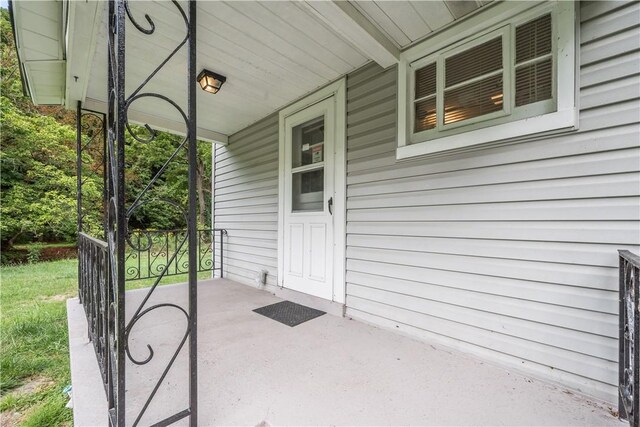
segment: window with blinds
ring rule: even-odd
[[[575,1],[556,1],[538,2],[493,2],[492,7],[446,29],[402,51],[398,66],[397,127],[397,159],[447,152],[461,152],[484,145],[489,146],[525,142],[537,135],[547,135],[576,130],[579,126],[578,87],[578,55],[580,43]]]
[[[483,36],[458,45],[452,49],[429,57],[427,63],[421,60],[412,65],[413,91],[412,98],[413,132],[434,134],[467,125],[496,120],[501,123],[513,116],[513,120],[525,118],[527,106],[545,101],[550,102],[554,97],[554,63],[552,14],[548,13],[523,22],[510,24]],[[539,114],[537,109],[530,109],[531,114]]]
[[[503,80],[502,36],[498,37],[462,52],[446,58],[444,62],[444,78],[445,82],[444,95],[444,125],[450,124],[502,110]]]

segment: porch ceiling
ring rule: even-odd
[[[290,2],[198,2],[197,50],[197,71],[205,68],[226,76],[227,80],[220,92],[214,95],[198,90],[197,98],[199,127],[230,135],[307,93],[366,63],[368,59],[311,15],[302,4]],[[130,94],[185,37],[185,24],[176,7],[169,2],[130,2],[132,14],[143,25],[148,26],[143,15],[148,14],[157,26],[154,34],[146,35],[134,29],[130,22],[127,28],[127,64],[126,89]],[[186,105],[186,83],[185,77],[186,49],[181,49],[173,60],[168,63],[148,85],[146,91],[162,93],[181,105]],[[104,14],[93,61],[87,93],[87,104],[106,101],[106,14]],[[180,118],[169,105],[155,100],[148,102],[142,100],[133,110],[177,122]]]
[[[227,137],[295,100],[373,60],[385,67],[396,62],[401,49],[422,38],[441,27],[479,8],[488,1],[471,1],[388,2],[262,1],[230,2],[199,1],[198,6],[198,71],[205,68],[226,76],[227,80],[220,92],[215,95],[197,91],[199,138],[224,143]],[[86,108],[105,112],[107,96],[106,2],[90,0],[84,2],[63,2],[68,8],[68,26],[59,30],[60,52],[66,52],[66,77],[58,99],[69,108],[73,108],[80,99]],[[144,27],[149,27],[145,14],[156,24],[154,34],[147,35],[138,31],[127,21],[126,90],[131,94],[184,38],[186,29],[182,18],[176,7],[169,1],[138,2],[130,1],[132,16]],[[145,91],[163,94],[182,106],[186,106],[186,49],[182,48],[145,87]],[[132,122],[148,123],[154,127],[180,133],[184,130],[179,115],[169,104],[157,99],[146,98],[133,103],[128,116]],[[47,86],[49,75],[27,75],[34,101],[43,100],[34,88]],[[16,19],[17,34],[34,23],[28,19]],[[28,38],[19,37],[18,46],[26,52],[32,43]],[[63,8],[51,8],[51,14],[59,16]],[[49,0],[35,3],[47,4],[60,2]],[[57,25],[64,26],[66,21],[60,17]],[[180,4],[186,11],[186,0],[180,0]],[[28,3],[23,0],[15,0],[16,4]],[[49,94],[50,103],[57,100]]]

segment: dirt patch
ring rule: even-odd
[[[77,247],[46,247],[41,250],[40,255],[40,259],[43,261],[50,261],[64,259],[77,258]]]
[[[12,390],[10,394],[19,395],[30,394],[35,392],[47,386],[54,384],[54,382],[43,377],[34,377],[28,379],[24,384]]]
[[[65,301],[70,298],[74,297],[74,295],[72,294],[60,294],[56,295],[48,296],[40,298],[45,302],[61,302]]]
[[[77,258],[77,247],[73,246],[62,246],[60,247],[46,247],[29,249],[19,248],[13,248],[9,250],[3,250],[0,260],[3,265],[24,264],[31,262],[52,261]]]
[[[26,395],[34,393],[46,387],[54,384],[54,382],[44,377],[31,377],[24,384],[12,390],[9,394],[15,396]],[[9,410],[7,411],[0,412],[0,427],[14,427],[21,424],[24,413]]]
[[[20,425],[22,420],[23,414],[19,412],[7,411],[0,412],[0,427],[14,427]]]

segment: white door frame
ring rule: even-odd
[[[278,255],[278,267],[277,282],[280,287],[284,286],[283,280],[284,274],[284,233],[285,161],[284,157],[285,143],[285,118],[312,105],[331,97],[335,99],[335,124],[336,136],[334,146],[335,153],[334,158],[334,210],[333,219],[334,223],[333,282],[332,300],[343,305],[345,301],[346,223],[346,77],[339,80],[325,87],[281,110],[279,114],[279,164]]]

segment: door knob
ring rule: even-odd
[[[330,197],[330,198],[327,203],[329,212],[332,216],[333,197]]]

